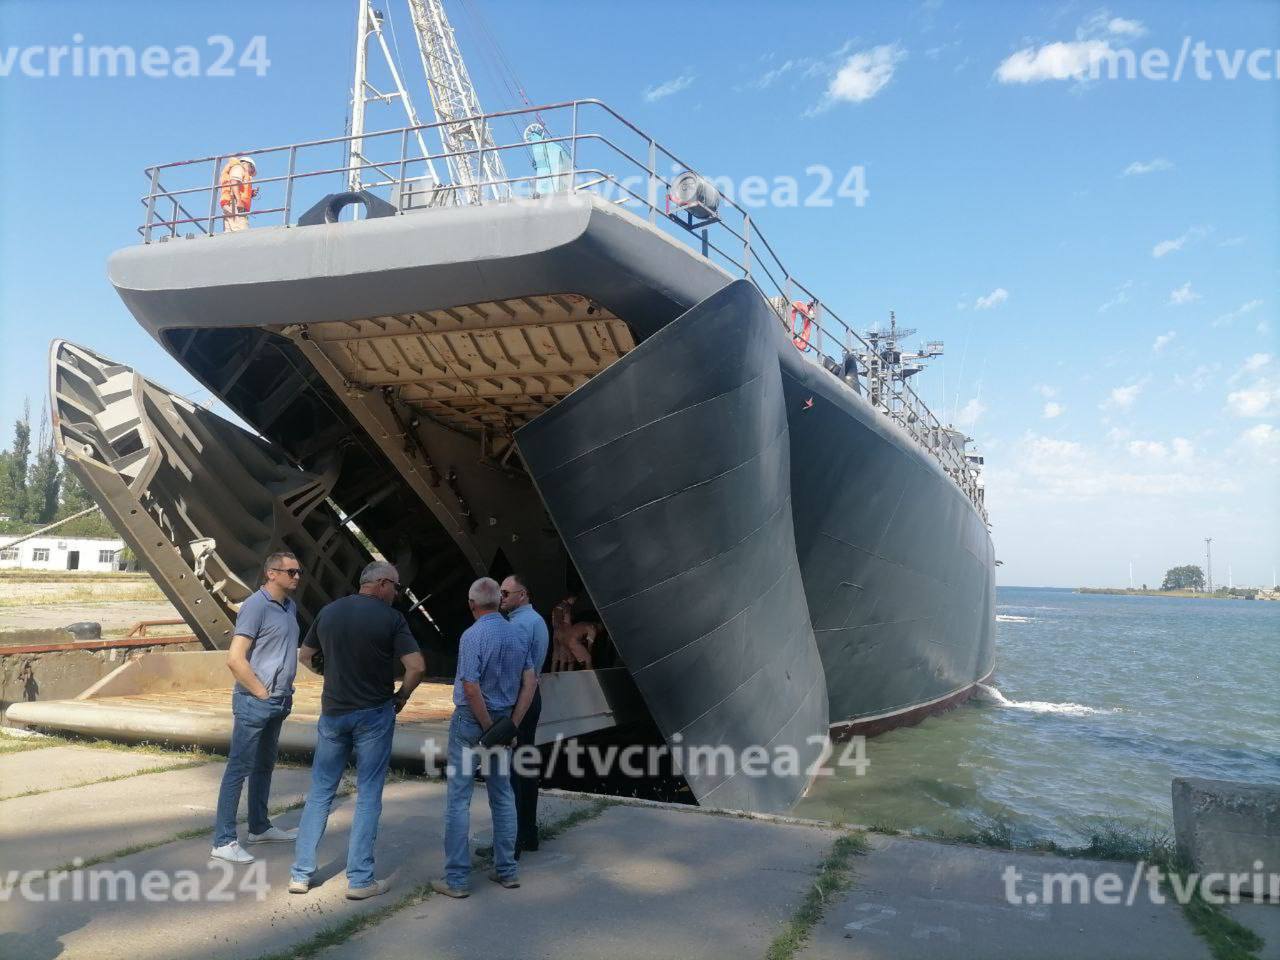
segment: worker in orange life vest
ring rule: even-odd
[[[224,165],[220,178],[220,203],[223,213],[224,232],[233,232],[246,229],[248,225],[248,214],[251,208],[252,199],[258,192],[252,185],[252,180],[256,172],[256,165],[249,157],[233,157]]]

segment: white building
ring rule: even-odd
[[[0,536],[0,569],[72,570],[101,572],[119,570],[119,558],[125,542],[117,538],[76,537],[51,535],[28,539],[14,546],[7,545],[20,538],[16,536]]]

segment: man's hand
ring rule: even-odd
[[[420,651],[401,656],[401,660],[404,667],[404,676],[400,686],[394,695],[395,705],[395,713],[399,713],[407,703],[413,691],[419,684],[425,674],[425,661]]]
[[[227,666],[237,681],[252,695],[261,700],[269,700],[270,692],[253,671],[248,661],[247,656],[253,641],[248,637],[241,635],[235,635],[232,640],[228,653]]]

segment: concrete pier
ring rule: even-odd
[[[427,882],[442,872],[444,784],[421,776],[395,778],[387,785],[377,849],[377,873],[394,881],[391,893],[359,904],[345,900],[344,864],[353,798],[338,800],[322,847],[317,887],[304,897],[286,893],[291,844],[258,846],[255,869],[209,864],[209,838],[222,762],[198,758],[192,766],[168,770],[172,757],[62,744],[30,749],[31,740],[0,740],[0,845],[0,958],[118,958],[125,946],[130,959],[282,957],[304,947],[325,958],[424,956],[435,958],[758,958],[809,909],[836,839],[849,832],[830,824],[751,817],[553,792],[543,797],[541,821],[558,834],[522,859],[522,888],[507,891],[485,880],[488,862],[477,858],[471,899],[456,902],[428,892]],[[1031,956],[1042,958],[1112,957],[1205,960],[1211,955],[1172,900],[1159,905],[1139,896],[1132,905],[1036,902],[1046,875],[1079,873],[1091,886],[1108,873],[1131,877],[1133,864],[1098,862],[866,833],[867,852],[851,857],[848,886],[818,898],[819,914],[791,956],[816,960],[893,960]],[[277,769],[272,799],[280,826],[295,826],[310,771],[296,766]],[[22,871],[48,871],[80,857],[98,872],[98,898],[74,897],[73,878],[22,877]],[[140,891],[147,876],[162,896],[111,899],[102,892],[132,876]],[[477,848],[491,840],[483,788],[472,803],[472,835]],[[198,896],[179,897],[177,883],[185,876]],[[366,915],[371,922],[356,931],[350,922]]]

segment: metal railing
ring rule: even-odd
[[[361,134],[360,160],[350,159],[351,135],[164,164],[146,169],[151,188],[142,201],[147,213],[139,231],[145,243],[188,236],[213,236],[228,218],[242,216],[257,225],[293,225],[295,211],[305,211],[328,194],[346,192],[351,172],[359,170],[363,189],[376,193],[387,190],[400,215],[425,207],[491,203],[558,192],[590,192],[636,210],[654,226],[687,243],[729,273],[751,280],[774,305],[800,349],[838,378],[852,361],[871,403],[900,426],[941,464],[986,520],[982,487],[963,447],[904,379],[867,377],[859,358],[876,350],[811,289],[792,275],[746,209],[722,195],[714,218],[698,219],[669,200],[674,178],[687,171],[701,177],[700,172],[600,100],[588,99],[486,114],[459,122],[478,122],[494,134],[493,144],[469,150],[416,155],[417,135],[446,125],[434,123]],[[522,162],[534,167],[529,173],[456,185],[432,180],[426,171],[448,167],[438,161],[478,154],[473,169],[484,170],[484,154],[497,150],[509,169]],[[220,176],[228,159],[249,156],[258,171],[252,183],[263,205],[244,214],[222,212]],[[549,131],[558,127],[570,131],[531,143],[524,140],[520,124],[537,122]],[[807,336],[795,329],[792,304],[808,309],[812,318]],[[534,146],[559,157],[562,166],[537,168],[532,159]],[[510,142],[500,142],[494,129],[510,122],[516,134]]]

